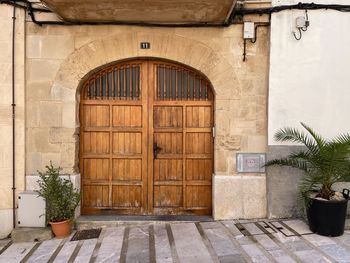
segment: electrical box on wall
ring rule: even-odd
[[[254,22],[244,22],[244,25],[243,30],[244,30],[243,34],[243,38],[246,39],[254,39],[255,37],[255,29]]]
[[[237,153],[236,158],[238,159],[236,160],[237,166],[237,172],[240,173],[265,173],[265,168],[264,166],[266,157],[264,153]]]
[[[300,16],[296,18],[296,28],[305,28],[307,26],[306,19],[304,16]]]
[[[31,191],[20,192],[18,199],[18,227],[46,227],[45,208],[45,202],[43,198],[38,196],[37,192]]]

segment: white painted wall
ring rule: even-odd
[[[300,127],[299,122],[305,122],[326,137],[332,137],[344,132],[350,132],[350,13],[345,13],[329,10],[318,10],[308,11],[310,23],[308,30],[304,32],[301,41],[295,40],[291,32],[295,29],[295,17],[305,15],[303,10],[292,10],[273,14],[271,24],[270,75],[269,79],[268,136],[268,145],[282,144],[274,141],[273,136],[278,129],[285,126]],[[349,0],[313,1],[317,3],[350,4]],[[272,4],[295,4],[301,0],[275,0]]]

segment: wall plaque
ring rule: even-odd
[[[237,159],[237,172],[240,173],[265,173],[265,167],[263,166],[265,163],[266,155],[263,153],[237,153],[236,157]]]

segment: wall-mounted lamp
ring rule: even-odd
[[[308,28],[310,24],[308,17],[308,14],[306,9],[305,11],[305,16],[300,16],[296,18],[296,28],[298,31],[298,33],[294,31],[293,32],[294,37],[296,40],[300,40],[302,37],[302,32],[305,31],[303,32],[307,31]]]

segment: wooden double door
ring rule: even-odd
[[[113,65],[99,71],[85,81],[81,93],[80,116],[80,168],[82,179],[82,214],[168,215],[191,214],[198,215],[211,215],[213,158],[213,95],[210,83],[204,76],[193,70],[178,64],[161,61],[145,60],[137,60]]]

